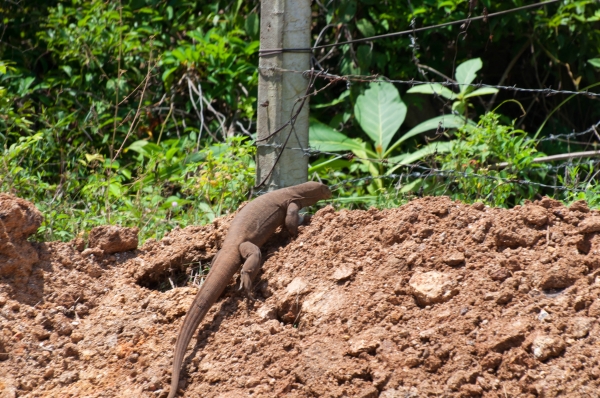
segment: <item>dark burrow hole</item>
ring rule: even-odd
[[[294,300],[288,300],[282,304],[277,308],[276,319],[281,323],[285,325],[291,325],[295,327],[301,322],[302,315],[300,310],[302,305],[303,304]]]
[[[372,374],[368,373],[364,374],[359,374],[353,375],[349,378],[338,378],[337,381],[338,386],[341,386],[348,383],[351,383],[352,379],[358,379],[363,380],[366,382],[372,383],[373,382],[373,378]]]
[[[163,292],[170,290],[176,287],[183,287],[192,284],[199,285],[202,279],[205,278],[209,270],[209,262],[193,262],[195,263],[183,264],[176,267],[168,268],[162,271],[144,275],[137,280],[137,284],[148,289]]]
[[[557,288],[553,289],[548,289],[542,290],[543,295],[549,298],[554,298],[558,296],[563,292],[564,292],[565,288]]]

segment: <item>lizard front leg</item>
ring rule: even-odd
[[[250,242],[244,242],[239,245],[239,253],[245,260],[241,272],[241,277],[240,290],[244,289],[247,295],[251,296],[252,282],[259,272],[261,265],[261,252],[259,247]]]
[[[303,217],[299,214],[299,210],[302,208],[297,204],[293,202],[288,205],[285,221],[285,226],[288,231],[292,236],[296,236],[298,231],[298,227],[303,221]]]

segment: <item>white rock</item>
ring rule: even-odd
[[[542,335],[538,335],[533,341],[531,348],[531,350],[535,358],[541,361],[560,355],[564,351],[566,346],[564,341],[560,337],[554,336]]]
[[[578,339],[586,337],[591,329],[595,318],[587,317],[578,317],[573,319],[571,327],[571,333],[573,337]]]
[[[290,294],[299,294],[303,293],[307,286],[307,282],[301,277],[295,277],[286,288],[287,293]]]
[[[340,281],[347,279],[352,276],[354,272],[353,268],[345,265],[343,265],[335,270],[331,277],[331,279],[332,279],[339,282]]]
[[[267,320],[276,319],[276,310],[274,307],[266,305],[262,305],[257,311],[258,316],[263,319]]]
[[[411,291],[418,303],[422,306],[445,302],[458,293],[455,281],[447,274],[433,271],[423,273],[417,272],[410,279],[409,284]]]

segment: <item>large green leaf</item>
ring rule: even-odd
[[[441,116],[432,118],[421,123],[410,130],[394,143],[385,154],[387,156],[403,142],[412,137],[427,131],[433,130],[437,130],[439,126],[441,129],[459,128],[469,123],[474,124],[462,117],[457,115],[443,115]]]
[[[311,119],[309,130],[309,143],[311,147],[321,151],[333,152],[342,151],[364,151],[364,145],[358,141],[347,136],[320,122]]]
[[[482,67],[482,62],[480,58],[475,58],[470,60],[466,61],[457,67],[456,72],[456,79],[460,86],[460,92],[463,93],[470,87],[465,84],[470,84],[475,80],[477,71],[479,71]]]
[[[367,19],[364,18],[357,21],[356,24],[357,29],[359,30],[364,37],[370,37],[375,35],[375,29],[372,23]]]
[[[484,87],[476,90],[464,96],[464,98],[468,98],[477,96],[493,94],[497,93],[499,90],[495,88],[489,87]]]
[[[456,99],[457,95],[449,89],[441,84],[437,83],[429,83],[427,84],[423,84],[415,86],[409,89],[407,92],[408,93],[436,94],[448,99],[452,100]]]
[[[340,3],[338,10],[338,14],[341,22],[346,23],[350,22],[354,16],[356,12],[357,8],[357,4],[356,0],[348,0]]]
[[[451,151],[454,141],[448,142],[434,142],[429,144],[414,152],[400,155],[387,159],[390,163],[395,165],[386,171],[386,175],[392,174],[396,170],[404,165],[410,164],[423,158],[430,155],[437,153],[446,153]]]
[[[382,154],[385,152],[394,135],[398,130],[405,118],[407,110],[406,106],[401,100],[398,91],[393,84],[387,83],[372,83],[369,88],[357,98],[356,104],[354,109],[356,118],[362,128],[373,141],[377,153]]]
[[[309,165],[308,174],[310,175],[316,171],[321,169],[325,167],[329,167],[335,170],[341,170],[345,168],[351,168],[352,162],[348,160],[343,159],[345,155],[340,155],[335,157],[327,159],[328,158],[320,158],[314,162]]]
[[[595,67],[598,68],[600,68],[600,58],[593,58],[586,61]]]

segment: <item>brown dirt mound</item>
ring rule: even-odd
[[[285,232],[278,233],[262,251],[266,260],[256,287],[256,302],[248,302],[237,292],[234,280],[203,322],[189,348],[180,385],[185,397],[505,397],[600,397],[600,214],[579,201],[569,208],[549,199],[508,210],[464,205],[445,198],[424,198],[394,210],[336,211],[329,206],[316,213],[293,241]],[[184,278],[185,271],[211,260],[226,232],[231,216],[206,226],[175,230],[160,242],[150,240],[137,251],[113,254],[97,246],[85,249],[81,242],[35,244],[38,259],[25,286],[16,284],[10,276],[0,280],[0,397],[165,397],[170,379],[172,352],[178,329],[197,289],[190,286],[162,291]],[[111,232],[115,236],[131,237],[131,232]]]
[[[28,237],[36,232],[40,225],[43,219],[41,214],[32,203],[8,194],[0,193],[0,276],[13,276],[16,284],[24,284],[30,276],[33,264],[38,261],[37,253],[31,244],[27,240]]]

